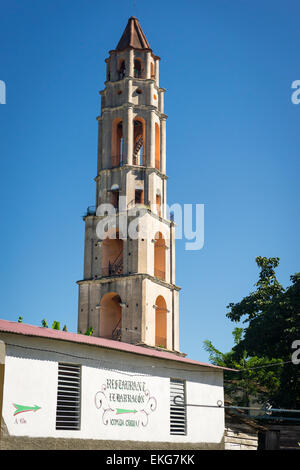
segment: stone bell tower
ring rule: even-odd
[[[159,87],[159,57],[154,55],[136,17],[131,17],[115,50],[111,50],[106,61],[106,77],[105,88],[101,93],[101,114],[98,118],[98,163],[96,181],[96,207],[89,207],[84,217],[85,227],[84,280],[78,281],[79,289],[78,332],[85,333],[88,328],[93,327],[93,335],[129,343],[161,348],[179,352],[179,289],[175,284],[175,228],[166,211],[166,115],[164,111],[164,89]],[[106,227],[105,237],[99,227]]]

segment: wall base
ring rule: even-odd
[[[184,443],[154,442],[117,441],[75,439],[53,438],[40,438],[18,437],[3,437],[0,441],[0,450],[104,450],[108,451],[125,450],[203,450],[224,450],[224,443],[202,443],[188,444]]]

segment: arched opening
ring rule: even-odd
[[[121,298],[117,293],[113,292],[109,292],[102,297],[100,304],[100,336],[110,339],[121,340],[122,317]]]
[[[144,204],[144,193],[143,189],[137,188],[135,190],[135,204]]]
[[[111,76],[110,71],[110,61],[107,62],[106,71],[106,80],[109,81],[110,81]]]
[[[114,207],[114,208],[118,209],[119,207],[119,193],[120,195],[119,185],[117,184],[113,184],[110,191],[111,195],[111,203]]]
[[[155,168],[159,170],[160,170],[160,129],[158,124],[156,122],[155,125]]]
[[[165,263],[166,255],[166,245],[165,240],[161,232],[158,232],[155,237],[154,248],[154,276],[159,278],[163,280],[165,280],[165,273],[166,269],[165,267],[166,261]]]
[[[146,160],[145,155],[145,123],[144,119],[143,119],[139,117],[139,118],[134,119],[133,132],[133,164],[136,165],[145,165]]]
[[[122,164],[123,156],[123,126],[122,119],[118,118],[115,118],[112,124],[112,166],[115,167],[119,166]]]
[[[121,61],[119,65],[118,72],[118,76],[119,80],[123,79],[125,76],[125,60],[121,60]]]
[[[116,238],[106,238],[102,241],[101,246],[101,270],[102,276],[115,276],[123,274],[123,240],[119,238],[119,232],[116,233]]]
[[[160,347],[167,348],[167,309],[165,300],[163,296],[158,296],[155,303],[155,311],[156,309],[155,318],[155,345]]]
[[[155,69],[154,64],[155,63],[151,62],[150,67],[151,79],[155,79]]]
[[[156,194],[156,208],[157,214],[160,218],[161,216],[161,196],[160,194]]]
[[[134,62],[134,77],[137,78],[142,78],[142,63],[140,59],[135,59]]]

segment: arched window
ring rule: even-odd
[[[137,188],[135,190],[135,204],[144,204],[144,193],[143,189]]]
[[[110,339],[121,340],[122,317],[121,298],[117,293],[113,292],[109,292],[102,297],[100,304],[100,336],[106,338]]]
[[[160,347],[167,348],[167,309],[165,300],[163,296],[158,296],[155,303],[155,345]]]
[[[158,216],[161,217],[161,196],[158,192],[156,195],[156,211]]]
[[[122,119],[118,118],[115,118],[112,124],[112,167],[116,167],[121,165],[122,164],[123,154],[123,126]]]
[[[155,63],[151,62],[150,67],[151,79],[155,79],[155,71],[154,64]]]
[[[156,122],[155,125],[155,168],[159,170],[160,170],[160,129],[158,124]]]
[[[166,245],[165,240],[161,232],[158,232],[155,237],[154,246],[154,276],[159,278],[163,280],[165,280],[165,271],[166,271],[165,267],[166,261],[165,263],[166,255]]]
[[[140,59],[135,59],[134,62],[134,77],[137,78],[142,78],[142,63]]]
[[[110,71],[110,61],[107,62],[106,73],[106,77],[107,81],[110,81],[111,76]]]
[[[113,189],[115,190],[111,190],[111,203],[114,207],[115,209],[119,209],[119,189]]]
[[[117,232],[115,238],[106,238],[102,241],[101,248],[101,270],[102,276],[115,276],[123,274],[123,240],[119,238],[119,233]]]
[[[146,163],[145,152],[145,120],[139,117],[134,120],[133,133],[133,165],[144,165],[144,167]]]
[[[126,61],[122,60],[119,65],[118,72],[118,76],[119,80],[123,79],[125,76],[125,62]]]

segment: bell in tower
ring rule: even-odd
[[[107,68],[105,87],[101,93],[101,113],[98,119],[98,160],[96,182],[96,210],[88,210],[84,217],[85,228],[84,277],[79,283],[78,331],[82,333],[93,327],[93,335],[123,342],[167,349],[175,352],[179,351],[179,288],[175,283],[175,238],[173,222],[167,219],[166,206],[166,116],[164,112],[164,89],[159,87],[159,57],[153,53],[137,19],[131,16],[116,49],[110,51],[106,63]],[[114,210],[116,222],[114,230],[108,230],[104,236],[99,235],[98,224],[105,225],[110,207]],[[136,236],[132,236],[129,226],[135,221],[137,212],[144,229]]]

